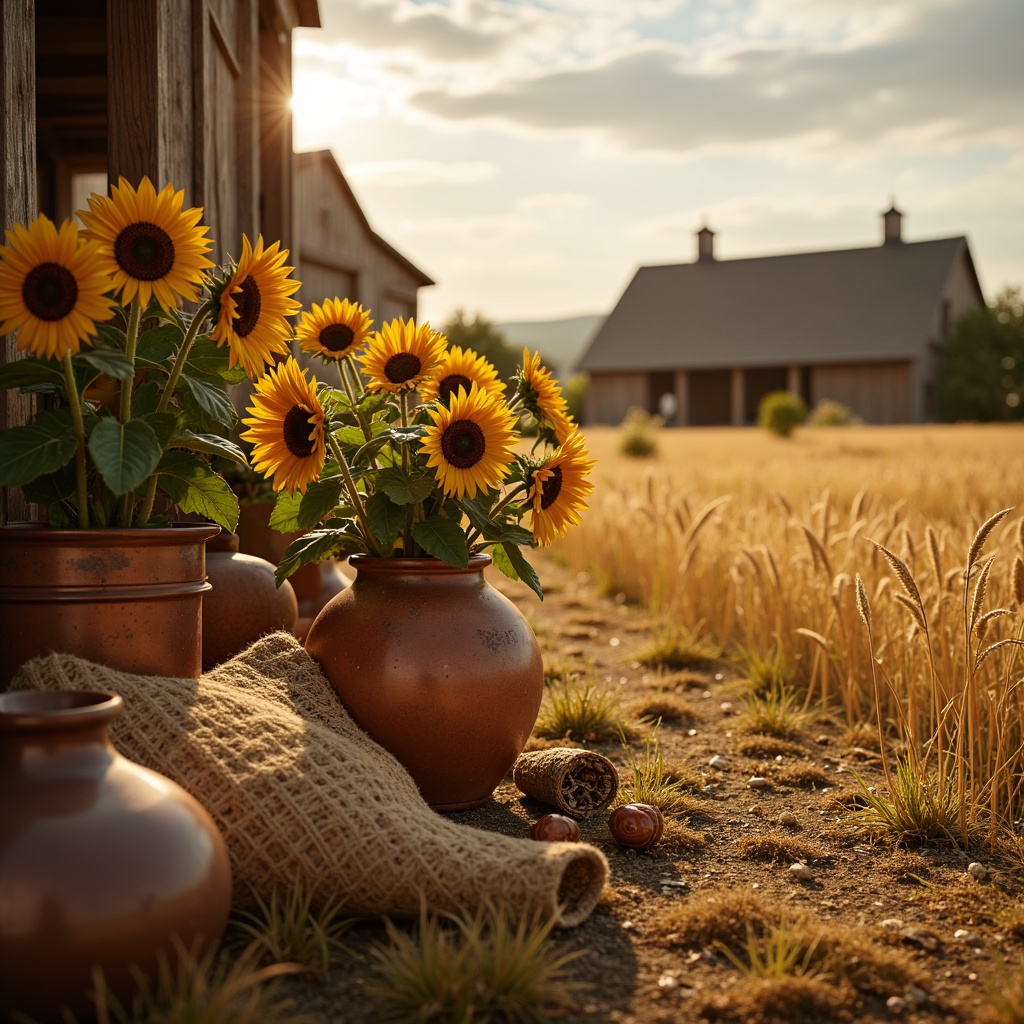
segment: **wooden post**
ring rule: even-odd
[[[4,0],[0,29],[0,173],[0,221],[5,230],[17,221],[28,225],[36,213],[36,161],[34,0]],[[14,390],[2,390],[0,394],[0,429],[25,423],[33,409],[31,398]],[[30,511],[19,489],[5,488],[0,493],[0,524],[30,518]],[[18,359],[18,349],[13,335],[0,336],[0,365]]]
[[[743,368],[735,368],[731,369],[731,426],[743,426],[745,422],[745,381]]]

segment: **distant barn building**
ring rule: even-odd
[[[787,390],[801,395],[810,406],[825,398],[842,402],[868,423],[918,423],[936,417],[934,380],[937,348],[961,314],[985,303],[965,236],[918,242],[903,242],[900,212],[893,206],[883,214],[883,243],[875,247],[718,261],[713,254],[713,232],[704,226],[698,233],[698,256],[695,263],[641,267],[580,360],[578,369],[589,374],[586,422],[617,425],[632,406],[657,412],[665,394],[675,397],[675,425],[741,425],[754,423],[759,400],[770,391]]]
[[[305,306],[336,297],[357,301],[371,310],[377,325],[397,317],[415,318],[417,311],[417,290],[435,282],[372,230],[333,155],[328,151],[297,153],[295,160],[295,194],[297,235],[296,276],[303,284],[298,296]]]

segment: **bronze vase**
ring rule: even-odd
[[[265,634],[279,630],[294,631],[298,614],[296,592],[287,580],[278,588],[274,578],[275,566],[263,558],[239,552],[239,539],[236,534],[222,533],[206,543],[206,573],[212,589],[202,597],[202,665],[204,671],[232,657]]]
[[[186,524],[160,529],[51,529],[41,524],[26,523],[0,527],[0,691],[5,690],[18,667],[31,658],[54,651],[74,654],[130,673],[197,678],[202,668],[201,618],[202,596],[209,589],[205,568],[205,542],[219,532],[219,526]]]
[[[99,967],[112,991],[125,1004],[134,990],[132,964],[152,978],[161,952],[175,964],[172,936],[187,946],[212,948],[223,934],[230,907],[231,879],[226,847],[210,816],[188,793],[164,777],[123,758],[110,743],[106,728],[123,708],[120,696],[101,692],[24,691],[0,694],[0,1022],[16,1010],[42,1021],[59,1020],[63,1007],[78,1015],[89,1015],[93,968]]]
[[[349,562],[358,572],[352,585],[329,601],[310,627],[305,648],[319,663],[356,723],[406,767],[429,805],[441,811],[468,809],[486,802],[525,746],[539,710],[543,688],[543,661],[534,633],[516,606],[486,582],[483,569],[492,561],[488,555],[472,555],[468,568],[460,569],[431,558],[383,559],[354,554]]]

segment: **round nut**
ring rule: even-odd
[[[659,808],[646,804],[626,804],[613,811],[608,820],[609,827],[615,840],[622,846],[631,849],[641,850],[650,848],[660,840],[664,831],[664,818]]]
[[[544,816],[534,823],[530,830],[530,837],[536,840],[551,842],[577,842],[581,839],[579,827],[575,820],[563,815],[553,813]]]

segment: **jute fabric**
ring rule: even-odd
[[[617,770],[610,760],[597,752],[568,748],[550,748],[524,753],[518,758],[513,769],[513,778],[517,787],[525,794],[555,807],[564,814],[576,818],[587,818],[606,809],[618,793],[619,781]]]
[[[102,690],[121,694],[125,712],[111,725],[110,736],[123,755],[176,781],[207,808],[226,840],[232,862],[235,906],[244,907],[302,880],[314,893],[317,904],[334,898],[350,916],[417,916],[423,899],[432,912],[474,911],[488,903],[513,913],[553,916],[562,927],[577,925],[591,913],[608,877],[608,864],[600,851],[586,844],[544,843],[510,837],[466,826],[432,812],[403,767],[355,725],[314,661],[289,633],[273,633],[197,680],[125,674],[69,655],[55,654],[26,663],[12,682],[11,689]]]

